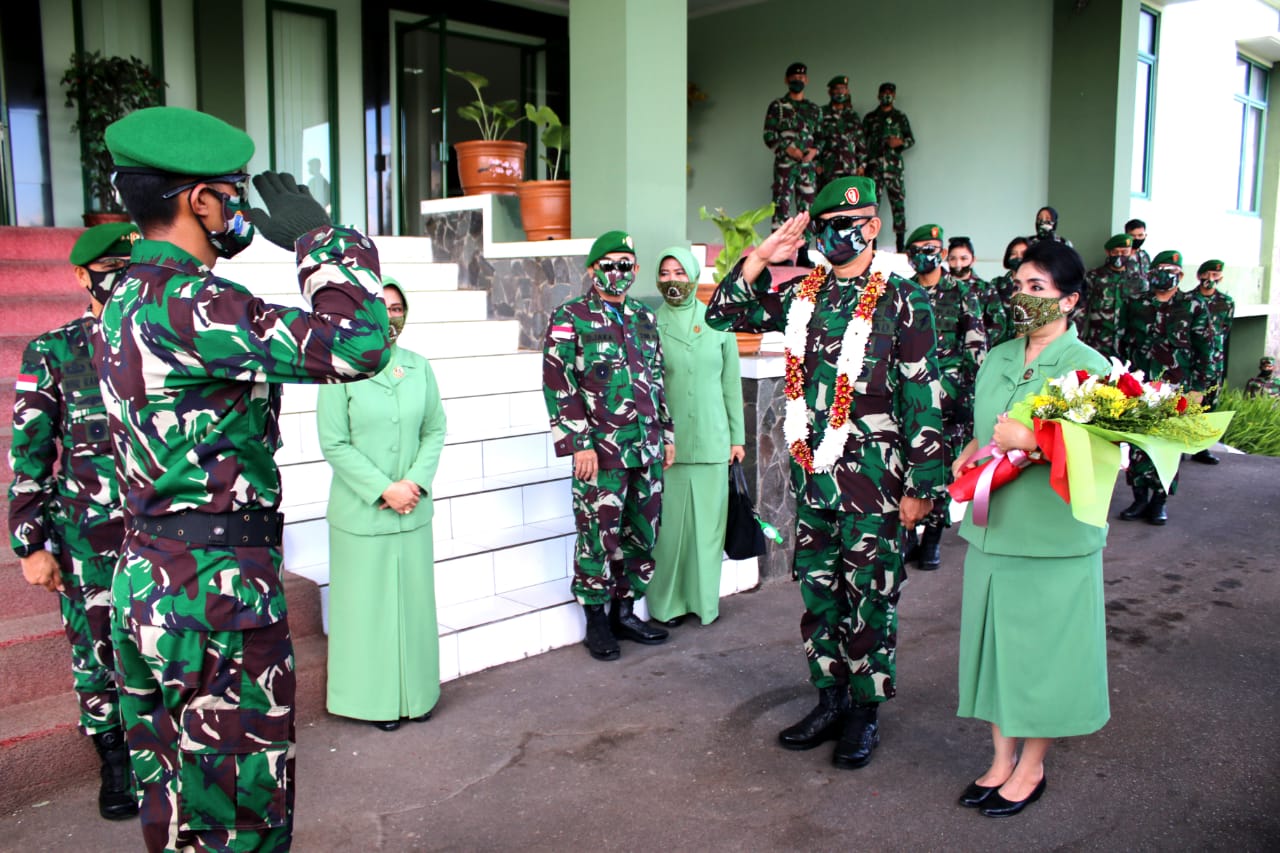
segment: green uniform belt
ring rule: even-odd
[[[247,509],[229,513],[206,513],[189,510],[158,516],[134,516],[130,522],[132,528],[157,538],[173,539],[196,545],[208,545],[234,547],[273,547],[281,544],[284,519],[283,514],[276,511],[259,509]]]

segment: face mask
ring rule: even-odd
[[[1108,256],[1108,265],[1115,270],[1121,270],[1125,268],[1127,259],[1123,256],[1119,255]]]
[[[1012,272],[1017,269],[1021,262],[1021,258],[1011,255],[1006,257],[1003,263],[1004,268]]]
[[[937,269],[940,263],[940,256],[936,253],[928,251],[915,251],[910,256],[909,260],[912,267],[920,274],[928,274]]]
[[[950,265],[950,270],[952,277],[960,279],[964,278],[971,272],[971,266]]]
[[[1037,221],[1036,226],[1037,234],[1042,237],[1047,237],[1053,234],[1056,224],[1051,221]]]
[[[822,229],[817,236],[817,245],[820,252],[835,266],[842,266],[860,255],[869,245],[862,235],[862,227],[860,223],[844,230],[837,230],[829,226]]]
[[[799,93],[803,91],[806,85],[804,81],[800,80],[790,80],[787,84],[789,91],[793,93]]]
[[[406,320],[406,315],[401,314],[399,315],[389,315],[388,321],[389,325],[389,341],[393,342],[402,334]]]
[[[1274,367],[1266,367],[1259,370],[1261,376],[1270,378],[1273,374]]]
[[[1134,251],[1136,251],[1141,248],[1141,247],[1145,241],[1145,237],[1143,238],[1134,238],[1132,243],[1132,247]]]
[[[1045,326],[1063,316],[1058,297],[1044,297],[1018,292],[1011,296],[1009,306],[1015,333],[1020,335],[1029,334]]]
[[[123,272],[123,268],[109,271],[96,271],[86,268],[90,280],[89,289],[90,296],[100,304],[105,305],[109,299],[112,291],[118,279]]]
[[[1199,287],[1206,291],[1212,291],[1216,289],[1216,281],[1209,279],[1201,279],[1199,282]]]
[[[883,106],[891,105],[894,101],[896,97],[892,94],[887,93],[879,95],[879,103]]]
[[[635,275],[634,271],[622,272],[615,269],[607,272],[598,269],[592,272],[597,286],[605,294],[613,296],[623,296],[634,282]]]
[[[831,99],[833,103],[842,104],[849,102],[850,96],[846,93],[842,94],[833,95]]]
[[[248,202],[239,197],[234,197],[210,188],[205,189],[221,199],[224,224],[223,231],[207,231],[207,238],[219,257],[230,259],[248,247],[254,238],[255,230],[245,215],[249,209]]]
[[[696,283],[688,281],[671,280],[660,284],[663,298],[671,307],[676,307],[685,303],[696,287]]]
[[[1163,292],[1176,287],[1178,283],[1177,273],[1171,270],[1155,270],[1151,272],[1150,285],[1152,289]]]

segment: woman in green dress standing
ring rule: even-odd
[[[704,625],[716,620],[719,610],[720,580],[728,505],[728,463],[744,458],[743,402],[738,352],[734,334],[714,330],[705,322],[706,306],[693,296],[701,268],[688,248],[675,246],[662,252],[657,286],[665,301],[656,314],[664,362],[663,382],[675,430],[676,462],[665,471],[661,518],[654,556],[656,567],[646,595],[651,616],[669,626],[679,625],[688,614],[696,614]]]
[[[959,715],[991,722],[994,757],[988,770],[962,792],[960,803],[990,817],[1012,816],[1042,795],[1046,786],[1044,760],[1052,739],[1093,733],[1109,719],[1102,553],[1107,531],[1075,520],[1069,506],[1049,486],[1049,466],[1034,464],[990,496],[988,525],[974,525],[970,506],[960,532],[969,545],[965,561],[959,661]],[[1014,275],[1016,289],[1009,306],[1017,337],[992,348],[976,376],[974,439],[952,466],[957,474],[968,468],[980,443],[992,442],[1000,451],[1024,450],[1034,458],[1038,451],[1031,427],[1004,414],[1028,396],[1040,392],[1046,381],[1080,369],[1106,374],[1109,361],[1081,341],[1067,317],[1083,295],[1085,268],[1078,254],[1064,243],[1045,240],[1029,247]]]
[[[439,645],[434,586],[431,487],[445,439],[446,420],[434,374],[425,357],[393,345],[391,362],[376,376],[357,383],[323,385],[319,390],[317,419],[322,452],[334,471],[328,506],[330,572],[327,710],[331,713],[368,721],[388,732],[399,728],[401,718],[425,721],[439,698]],[[393,280],[384,277],[383,297],[388,307],[393,342],[403,330],[407,309],[403,292]]]

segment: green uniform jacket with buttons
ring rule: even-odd
[[[1105,547],[1107,530],[1079,522],[1072,516],[1070,507],[1049,485],[1049,465],[1032,464],[1016,479],[991,493],[989,524],[983,528],[972,523],[972,505],[967,509],[960,536],[989,554],[1032,557],[1066,557],[1090,554]],[[1017,338],[992,348],[979,370],[976,378],[974,434],[981,447],[991,440],[998,416],[1033,394],[1040,393],[1048,380],[1079,369],[1101,374],[1110,369],[1107,359],[1079,340],[1075,326],[1069,326],[1064,334],[1050,343],[1030,365],[1025,365],[1026,338]]]
[[[673,308],[665,303],[657,309],[657,322],[664,358],[663,380],[668,407],[674,424],[677,463],[728,463],[730,446],[745,444],[743,404],[739,357],[735,335],[711,328],[706,322],[706,305],[693,299],[693,304]]]
[[[319,389],[317,419],[322,453],[334,471],[326,518],[333,527],[359,535],[380,535],[415,529],[428,523],[434,515],[431,488],[444,444],[447,423],[436,380],[426,358],[395,345],[387,367],[370,379],[358,382],[323,386]],[[382,493],[394,482],[404,479],[417,483],[423,491],[421,500],[407,516],[379,507]]]

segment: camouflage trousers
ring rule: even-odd
[[[121,704],[136,783],[139,787],[143,838],[147,851],[285,851],[291,847],[294,792],[294,722],[295,676],[292,646],[287,619],[246,631],[198,631],[137,624],[118,600],[113,630],[121,678]]]
[[[592,480],[572,479],[573,503],[577,534],[572,592],[580,604],[605,604],[611,599],[642,598],[654,571],[653,547],[656,541],[661,509],[662,473],[661,462],[646,467],[611,469],[599,469]]]
[[[893,169],[888,169],[874,164],[868,164],[867,173],[876,183],[878,201],[882,204],[888,199],[892,211],[894,231],[899,234],[906,234],[905,193],[905,180],[903,172]]]
[[[785,161],[776,161],[774,167],[774,176],[771,191],[774,204],[773,224],[775,228],[791,217],[810,209],[816,190],[816,165],[812,163],[799,163],[789,159]]]
[[[1162,485],[1157,472],[1148,455],[1137,447],[1130,447],[1130,463],[1126,473],[1126,481],[1132,488],[1145,488],[1151,490],[1153,497],[1166,497],[1177,493],[1178,481],[1178,475],[1173,478],[1167,495]]]
[[[848,682],[853,701],[863,703],[882,702],[894,696],[895,658],[897,627],[896,609],[906,574],[897,542],[899,522],[897,514],[859,514],[817,509],[800,502],[797,506],[797,537],[794,561],[805,609],[800,625],[812,682],[818,689]]]

